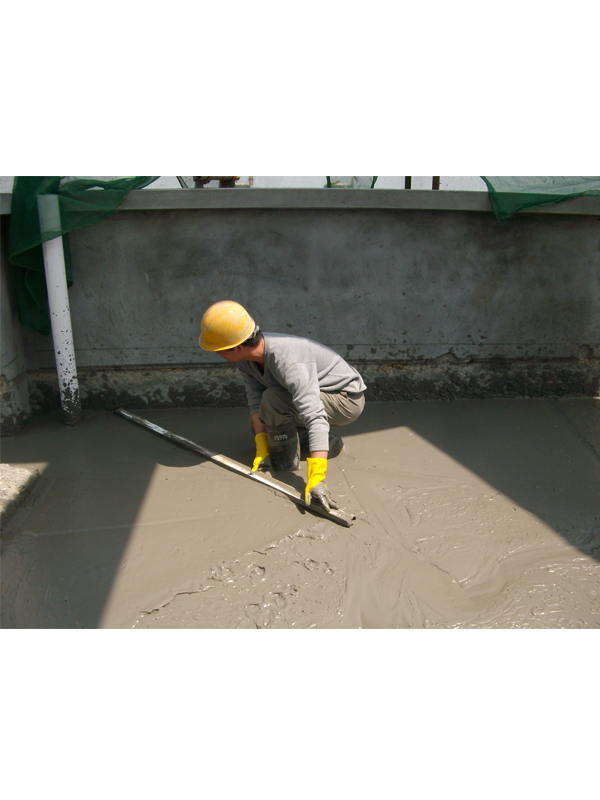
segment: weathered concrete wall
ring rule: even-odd
[[[367,396],[370,401],[399,401],[505,397],[552,397],[597,396],[600,376],[598,359],[590,359],[583,356],[578,359],[560,359],[549,361],[532,359],[459,362],[445,356],[435,360],[419,362],[374,362],[350,361],[361,373],[368,386]],[[238,407],[247,404],[242,382],[235,368],[228,365],[207,365],[186,367],[119,368],[115,369],[84,369],[79,371],[79,384],[83,407],[87,409],[114,410],[120,407],[133,408],[156,407]],[[51,369],[33,371],[29,373],[30,398],[34,411],[41,411],[58,408],[60,403],[56,371]]]
[[[1,358],[0,381],[1,409],[1,435],[14,435],[20,431],[31,415],[26,359],[22,339],[22,330],[16,315],[16,309],[7,270],[8,258],[8,218],[2,215],[1,220],[2,227],[0,236],[1,282]]]
[[[197,345],[202,313],[214,301],[229,298],[243,303],[264,329],[311,337],[332,347],[367,374],[372,399],[460,396],[578,395],[598,392],[600,331],[600,217],[551,213],[525,214],[500,223],[488,212],[382,208],[280,208],[225,207],[121,212],[108,220],[70,235],[75,279],[70,295],[77,360],[84,407],[110,406],[126,399],[129,406],[202,403],[202,398],[217,405],[244,402],[240,383],[217,356],[205,353]],[[52,340],[25,330],[24,341],[35,409],[54,403]],[[208,193],[228,201],[234,194],[238,207],[250,192]]]

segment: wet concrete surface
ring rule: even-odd
[[[600,628],[600,400],[501,399],[409,403],[370,403],[358,421],[340,432],[346,449],[329,464],[327,482],[338,501],[358,518],[350,529],[305,512],[283,496],[228,471],[109,412],[86,412],[79,427],[65,427],[58,412],[36,417],[19,436],[3,441],[2,461],[40,471],[41,477],[27,502],[4,527],[2,545],[2,627],[15,628]],[[193,409],[136,411],[149,420],[238,461],[250,464],[254,453],[245,409]],[[286,481],[301,490],[306,473],[305,461],[298,472]]]

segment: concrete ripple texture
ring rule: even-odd
[[[350,530],[301,510],[289,500],[105,412],[87,412],[80,427],[67,430],[56,413],[37,417],[19,437],[5,442],[3,458],[15,466],[39,471],[41,478],[29,501],[16,512],[3,533],[2,625],[6,627],[209,628],[600,628],[600,401],[592,399],[553,400],[499,399],[412,403],[372,403],[344,435],[346,449],[330,463],[327,481],[339,502],[358,517]],[[245,437],[247,411],[241,409],[150,409],[143,413],[152,421],[245,464],[252,460],[253,442]],[[296,488],[302,487],[307,466],[302,462],[300,472],[285,479]]]

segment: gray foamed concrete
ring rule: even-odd
[[[26,507],[13,518],[2,548],[2,627],[9,628],[600,628],[600,478],[599,401],[584,400],[511,399],[413,403],[369,403],[359,420],[340,430],[346,448],[328,464],[327,483],[339,504],[357,517],[351,529],[301,510],[292,501],[106,411],[89,411],[76,429],[63,425],[59,411],[34,417],[21,436],[6,441],[3,457],[16,467],[26,464],[43,472],[37,490]],[[255,451],[244,408],[146,410],[143,416],[169,430],[247,465]],[[306,463],[302,461],[298,473],[277,474],[299,493],[305,487]]]

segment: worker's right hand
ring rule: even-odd
[[[255,435],[256,451],[256,456],[254,459],[251,471],[251,474],[255,472],[259,469],[263,470],[270,468],[269,449],[268,440],[266,431]]]
[[[338,508],[337,502],[333,499],[329,490],[324,482],[327,468],[327,459],[323,458],[315,458],[309,457],[307,460],[307,483],[305,489],[305,501],[309,506],[312,502],[319,504],[327,511]]]

